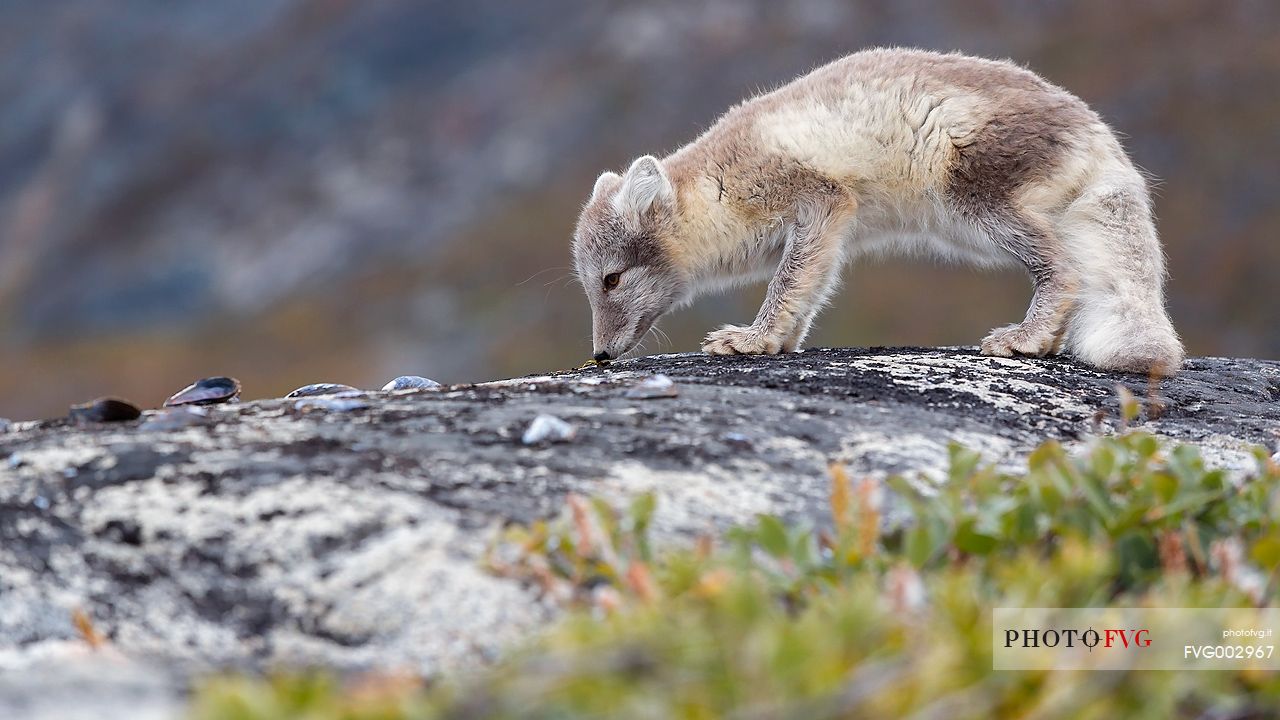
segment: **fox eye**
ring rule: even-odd
[[[620,281],[620,273],[610,273],[604,276],[603,281],[603,286],[606,291],[611,290],[617,287]]]

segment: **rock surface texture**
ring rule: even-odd
[[[191,673],[224,666],[319,665],[338,669],[393,668],[433,674],[482,660],[555,614],[522,585],[486,574],[479,559],[500,525],[555,515],[569,492],[617,500],[648,490],[658,494],[657,533],[668,540],[749,521],[761,511],[820,523],[827,515],[829,462],[843,462],[856,476],[902,474],[926,484],[944,478],[948,442],[959,441],[1012,470],[1045,438],[1076,445],[1118,427],[1117,384],[1127,385],[1141,400],[1151,394],[1146,378],[1099,373],[1067,360],[999,359],[962,349],[814,350],[781,357],[653,356],[597,368],[476,385],[367,393],[356,403],[308,404],[282,399],[212,407],[199,423],[157,423],[153,412],[133,422],[75,427],[65,420],[15,424],[0,432],[0,717],[43,715],[32,681],[88,654],[71,618],[80,609],[108,639],[110,657],[169,669],[156,675],[92,675],[135,703],[161,681],[177,689]],[[1135,421],[1150,432],[1200,445],[1211,462],[1243,477],[1253,466],[1251,447],[1280,442],[1280,361],[1191,359],[1181,374],[1158,385],[1163,412]],[[532,420],[543,413],[567,422],[573,432],[540,440],[527,432]],[[627,392],[659,372],[674,381],[675,397]]]

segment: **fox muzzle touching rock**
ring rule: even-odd
[[[635,161],[624,176],[606,172],[597,180],[591,200],[582,215],[574,245],[575,263],[578,276],[587,293],[593,312],[594,360],[601,361],[616,359],[636,346],[660,316],[682,303],[691,300],[690,283],[667,248],[677,240],[674,236],[677,205],[674,187],[658,160],[647,155]]]
[[[751,325],[722,327],[708,335],[702,349],[713,354],[769,354],[799,350],[817,313],[833,294],[845,264],[864,254],[891,252],[928,255],[985,267],[1021,266],[1034,284],[1030,306],[1022,322],[995,329],[980,344],[985,354],[1038,356],[1065,351],[1098,368],[1170,375],[1182,365],[1183,350],[1164,307],[1164,258],[1153,222],[1148,185],[1102,120],[1077,97],[1008,62],[909,50],[883,49],[856,53],[731,109],[701,137],[666,158],[639,157],[624,174],[601,174],[580,217],[572,246],[576,270],[592,306],[594,357],[613,360],[634,348],[662,315],[706,292],[768,279],[765,300]]]

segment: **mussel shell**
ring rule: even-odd
[[[359,392],[358,389],[344,384],[330,383],[317,383],[306,385],[296,389],[285,396],[287,398],[299,398],[329,395],[345,392]]]
[[[164,406],[169,407],[185,405],[205,405],[232,402],[236,401],[241,391],[241,382],[234,378],[219,376],[204,378],[193,383],[165,401]]]
[[[101,423],[130,421],[138,419],[141,415],[141,409],[127,401],[115,398],[100,398],[90,402],[71,406],[69,413],[69,418],[82,423]]]
[[[417,389],[435,387],[439,387],[441,384],[433,380],[420,376],[408,375],[397,377],[383,386],[382,391],[394,391],[412,389]]]

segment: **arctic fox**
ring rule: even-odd
[[[845,263],[863,254],[887,251],[928,255],[990,267],[1015,264],[1027,269],[1035,289],[1024,321],[993,330],[980,344],[984,354],[1041,356],[1063,350],[1100,369],[1169,375],[1180,369],[1184,352],[1163,305],[1164,259],[1152,218],[1148,187],[1106,124],[1076,96],[1009,62],[904,49],[877,49],[846,56],[782,87],[733,107],[698,139],[665,158],[641,157],[623,174],[602,173],[579,219],[573,243],[575,267],[593,310],[593,341],[596,360],[615,359],[633,348],[661,316],[706,291],[769,278],[766,296],[754,322],[746,326],[727,325],[708,334],[702,350],[717,354],[773,354],[799,350],[815,316],[832,294]]]

